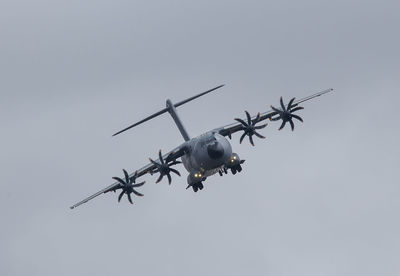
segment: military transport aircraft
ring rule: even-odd
[[[222,87],[225,85],[221,85],[214,88],[174,104],[168,98],[165,108],[126,128],[114,134],[113,136],[117,135],[155,117],[167,112],[171,115],[185,141],[180,145],[168,153],[163,154],[160,149],[157,159],[150,159],[148,164],[134,172],[130,174],[125,170],[123,170],[124,178],[114,177],[115,182],[109,186],[79,202],[70,207],[72,209],[106,192],[121,190],[118,199],[119,202],[125,193],[130,203],[133,203],[131,195],[142,196],[144,195],[135,189],[146,183],[144,182],[136,183],[136,180],[146,174],[159,174],[156,183],[160,182],[165,176],[171,185],[171,173],[181,176],[180,174],[173,166],[182,163],[185,168],[188,172],[187,181],[188,185],[186,189],[191,187],[195,193],[204,188],[203,183],[207,178],[217,173],[221,175],[227,174],[229,170],[234,174],[242,171],[242,165],[245,160],[240,159],[239,155],[233,152],[230,142],[226,137],[232,139],[232,133],[241,132],[240,140],[240,144],[247,135],[250,144],[254,146],[253,136],[265,138],[257,131],[267,126],[267,123],[258,124],[268,119],[272,121],[281,121],[280,130],[288,123],[293,131],[294,127],[293,119],[303,122],[302,118],[294,113],[304,108],[299,104],[332,91],[334,89],[328,89],[296,101],[293,97],[286,106],[281,96],[280,101],[280,107],[271,106],[271,110],[252,116],[245,110],[246,119],[235,118],[234,123],[211,130],[197,137],[191,138],[190,137],[177,113],[176,108],[195,99]]]

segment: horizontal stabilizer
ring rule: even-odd
[[[152,115],[151,115],[140,121],[114,134],[111,136],[115,136],[140,124],[147,121],[164,113],[168,111],[168,108],[165,108],[160,111]]]
[[[138,125],[143,123],[160,115],[164,113],[169,111],[169,108],[167,107],[155,113],[136,123],[132,125],[131,125],[124,129],[112,135],[113,136],[115,136]],[[216,87],[206,91],[194,96],[187,99],[179,102],[173,105],[176,107],[180,106],[195,99],[211,92],[220,88],[224,86],[225,85],[220,85]]]
[[[176,107],[180,106],[197,98],[207,94],[224,86],[224,84],[222,85],[220,85],[207,91],[206,91],[194,96],[182,101],[175,104],[173,105]]]

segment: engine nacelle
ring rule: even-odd
[[[236,153],[232,153],[231,158],[230,158],[228,163],[226,165],[227,168],[231,168],[236,167],[241,164],[241,160],[238,154]]]
[[[187,180],[188,184],[187,189],[190,187],[192,187],[193,191],[196,192],[199,190],[202,190],[204,187],[202,183],[203,180],[205,180],[205,176],[204,176],[202,171],[198,171],[200,172],[193,172],[188,175]]]
[[[230,158],[228,163],[224,166],[226,166],[226,168],[231,169],[231,170],[233,174],[236,174],[236,172],[241,172],[242,170],[242,168],[241,163],[242,165],[245,161],[246,160],[241,160],[238,154],[236,153],[232,153],[231,158]]]
[[[187,178],[187,182],[189,185],[195,183],[203,181],[205,178],[205,177],[202,171],[197,171],[199,172],[193,172],[189,174]]]

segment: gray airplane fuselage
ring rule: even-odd
[[[168,99],[166,102],[166,107],[186,142],[185,148],[186,148],[185,154],[181,158],[184,166],[189,173],[187,180],[188,184],[200,182],[205,179],[205,178],[214,174],[225,167],[233,166],[239,164],[240,160],[237,154],[232,153],[232,148],[230,142],[225,137],[214,131],[210,131],[193,138],[190,137],[178,115],[174,104]]]
[[[188,184],[200,181],[203,179],[216,173],[225,166],[229,166],[229,163],[232,162],[232,158],[237,155],[232,153],[232,148],[230,142],[223,136],[214,132],[208,132],[197,137],[191,139],[187,141],[186,154],[181,158],[184,166],[189,173],[188,180]]]

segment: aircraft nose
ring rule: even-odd
[[[221,158],[224,154],[224,150],[223,146],[219,143],[218,142],[214,142],[214,143],[207,146],[207,150],[209,157],[213,159],[217,159]]]

